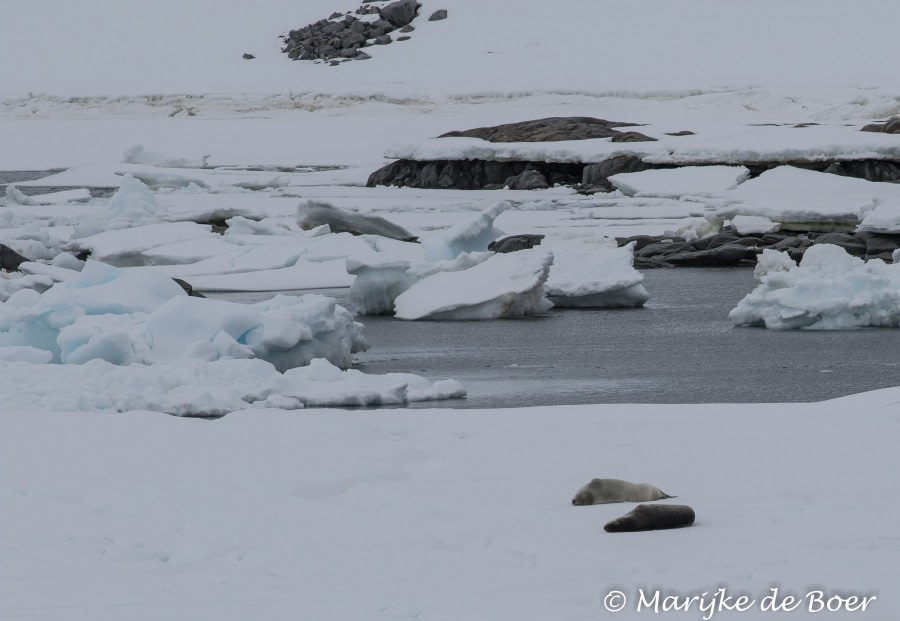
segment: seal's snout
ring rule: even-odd
[[[575,498],[573,498],[571,502],[572,502],[572,505],[578,505],[577,499]]]

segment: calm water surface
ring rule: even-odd
[[[357,356],[360,369],[368,373],[411,372],[434,379],[455,378],[468,389],[469,399],[416,405],[412,407],[505,407],[560,404],[623,403],[785,402],[816,401],[900,384],[900,330],[879,329],[834,332],[784,331],[733,327],[726,314],[756,284],[749,269],[679,268],[645,271],[645,284],[652,297],[644,309],[610,310],[552,310],[546,317],[472,322],[407,322],[385,317],[361,317],[371,349]],[[219,294],[215,297],[253,302],[273,294]],[[347,304],[347,289],[322,291]]]

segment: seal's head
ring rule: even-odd
[[[581,506],[590,505],[594,504],[594,496],[592,492],[586,489],[582,489],[576,494],[572,500],[572,504],[575,506]]]

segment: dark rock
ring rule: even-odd
[[[3,244],[0,244],[0,269],[8,271],[18,271],[21,264],[30,260],[21,255],[11,248]]]
[[[700,250],[711,249],[737,241],[739,239],[737,235],[732,233],[719,233],[699,239],[694,242],[695,249]]]
[[[355,56],[355,60],[364,60],[369,59],[372,57],[364,52],[360,52]]]
[[[635,251],[634,255],[644,258],[658,256],[666,257],[673,254],[681,252],[692,252],[696,249],[688,242],[660,241],[646,245],[639,250]]]
[[[687,130],[677,131],[679,132],[666,133],[665,135],[677,137],[695,135],[695,132],[694,132]]]
[[[793,125],[793,128],[804,128],[813,126],[817,126],[820,124],[812,122],[808,122],[806,123],[801,123]]]
[[[358,50],[350,48],[348,49],[344,49],[340,51],[340,56],[347,59],[356,57],[358,54]]]
[[[578,183],[573,186],[577,193],[583,195],[592,195],[598,193],[605,193],[614,191],[616,189],[610,182],[603,182],[599,183],[588,184]]]
[[[861,128],[861,131],[869,132],[886,133],[895,134],[900,133],[900,117],[895,117],[883,122],[868,124]]]
[[[812,244],[812,240],[799,238],[801,237],[791,236],[784,239],[772,245],[772,249],[782,251],[797,248],[806,247]]]
[[[411,37],[409,36],[400,36],[395,40],[400,41],[406,41],[411,39]]]
[[[859,161],[849,161],[832,163],[822,171],[827,173],[864,179],[877,182],[900,182],[900,165],[894,162],[878,160],[861,160]]]
[[[666,242],[670,243],[672,242],[683,243],[686,241],[683,237],[677,236],[663,236],[635,235],[625,238],[616,238],[617,244],[619,247],[624,246],[632,242],[635,242],[635,252],[653,243]]]
[[[755,262],[759,249],[732,243],[710,249],[672,254],[665,257],[666,261],[677,266],[705,267],[710,266],[731,266],[741,264],[751,264]]]
[[[634,257],[633,262],[633,266],[637,269],[647,269],[670,268],[675,266],[659,257]]]
[[[448,132],[438,137],[471,137],[478,138],[491,142],[543,142],[600,138],[607,138],[621,134],[612,128],[633,125],[629,123],[612,122],[590,117],[552,117],[541,119],[466,130]]]
[[[447,10],[441,9],[434,11],[428,19],[428,21],[437,21],[445,19],[449,16]]]
[[[341,41],[341,46],[346,49],[356,45],[361,45],[366,42],[367,38],[362,33],[351,30],[343,34]]]
[[[172,278],[189,296],[203,298],[207,297],[198,292],[194,291],[193,287],[187,282],[181,279],[177,278]]]
[[[374,45],[386,45],[391,43],[392,39],[390,35],[385,34],[380,36],[379,36],[374,39]]]
[[[536,170],[528,169],[517,175],[509,177],[505,182],[505,186],[512,190],[523,190],[544,189],[549,187],[547,180],[543,174]]]
[[[657,141],[657,139],[650,137],[638,132],[632,131],[620,133],[611,137],[611,142],[638,142]]]
[[[892,254],[894,250],[900,248],[900,235],[892,234],[884,234],[865,231],[854,234],[854,237],[865,245],[867,257],[875,257],[887,253],[888,255]]]
[[[379,29],[386,33],[391,32],[396,28],[391,22],[384,20],[378,20],[371,23],[371,28],[375,29]]]
[[[247,60],[254,59],[255,59],[255,56],[252,54],[248,53],[244,53],[242,56],[242,58]]]
[[[850,254],[856,256],[862,256],[866,254],[867,250],[867,245],[848,233],[833,232],[831,233],[825,233],[816,237],[813,243],[814,245],[823,244],[833,244],[841,247]]]
[[[399,32],[403,33],[407,33],[411,32],[415,30],[415,27],[410,24],[408,24],[399,29]]]
[[[652,165],[645,163],[638,157],[631,155],[620,155],[601,162],[585,166],[583,170],[582,183],[586,185],[601,184],[609,185],[608,177],[618,174],[623,173],[639,172],[651,169]]]
[[[382,18],[389,22],[395,27],[401,27],[410,23],[416,15],[418,7],[416,0],[399,0],[380,9],[379,12]]]
[[[531,248],[540,244],[545,235],[538,234],[523,234],[506,237],[492,242],[488,245],[487,250],[499,253],[507,253]]]

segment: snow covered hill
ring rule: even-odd
[[[272,93],[383,94],[396,98],[430,98],[440,94],[563,92],[571,93],[694,92],[726,88],[822,86],[898,87],[900,76],[883,62],[897,54],[895,25],[900,17],[900,5],[893,1],[797,0],[751,3],[728,0],[570,0],[562,4],[535,0],[423,0],[410,40],[371,48],[372,62],[352,62],[336,68],[289,60],[281,52],[281,35],[334,13],[356,10],[359,0],[267,0],[252,7],[236,2],[157,0],[147,5],[104,0],[74,3],[63,0],[34,0],[4,4],[1,17],[8,26],[0,42],[0,92],[11,94],[47,94],[68,96]],[[438,8],[448,9],[449,19],[430,23],[426,17]],[[251,62],[242,58],[244,52],[257,56]]]

